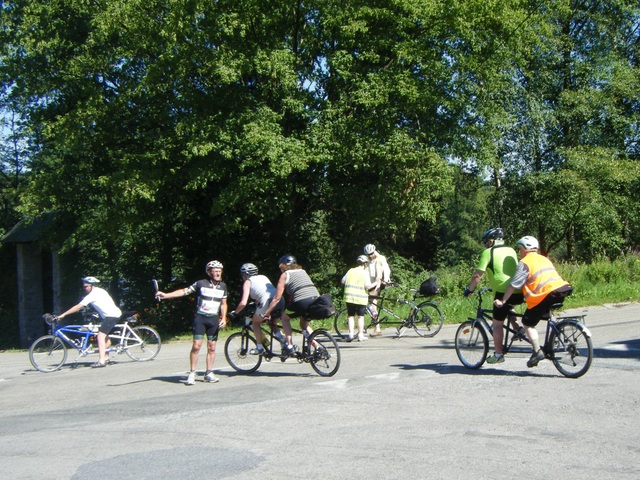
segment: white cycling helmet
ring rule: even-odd
[[[223,264],[220,262],[216,260],[215,260],[207,263],[206,267],[206,271],[208,271],[210,269],[223,269]]]
[[[370,255],[376,252],[376,248],[375,245],[371,244],[367,244],[364,248],[364,252],[366,255]]]
[[[532,250],[537,249],[539,248],[539,244],[537,239],[531,236],[525,236],[523,237],[517,241],[517,244],[521,246],[526,250],[528,251]]]
[[[85,284],[95,285],[100,283],[100,281],[96,278],[92,276],[88,276],[81,279],[82,283]]]
[[[365,255],[359,255],[357,258],[357,263],[360,265],[364,265],[369,263],[369,260],[367,256]]]

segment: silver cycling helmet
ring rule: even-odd
[[[278,264],[283,264],[287,266],[292,265],[297,263],[297,262],[296,258],[292,255],[288,254],[283,256],[279,259]]]
[[[206,267],[206,271],[208,271],[210,269],[223,269],[223,264],[220,262],[216,260],[215,260],[207,263]]]
[[[537,249],[539,248],[539,244],[537,239],[531,236],[525,236],[523,237],[517,241],[517,244],[521,246],[526,250],[528,251],[532,250]]]
[[[504,237],[504,232],[502,228],[493,228],[493,227],[488,230],[482,235],[482,242],[485,243],[489,240],[503,239]]]
[[[95,285],[100,283],[100,281],[96,278],[92,276],[88,276],[81,279],[82,283],[85,284]]]
[[[246,263],[241,266],[240,270],[241,274],[246,274],[249,276],[253,276],[258,274],[258,270],[257,266],[251,263]]]
[[[367,244],[364,248],[364,252],[366,255],[370,255],[376,252],[376,248],[375,245],[371,244]]]
[[[367,256],[365,255],[359,255],[357,258],[357,263],[360,265],[364,265],[369,263],[369,260]]]

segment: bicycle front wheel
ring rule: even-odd
[[[327,330],[316,330],[310,336],[308,340],[308,344],[310,348],[310,362],[313,369],[321,376],[333,376],[339,369],[341,360],[341,356],[339,347],[333,336]]]
[[[257,344],[255,339],[247,333],[237,332],[228,337],[225,346],[225,356],[230,366],[237,371],[241,373],[250,373],[254,372],[260,367],[262,360],[262,355],[252,355],[249,353],[251,349],[256,348]]]
[[[489,349],[489,343],[487,334],[482,326],[474,320],[470,320],[462,323],[456,331],[455,340],[455,347],[458,358],[465,367],[473,369],[481,368],[487,357]]]
[[[573,378],[577,378],[585,374],[588,370],[592,362],[593,354],[593,349],[589,331],[585,326],[580,323],[572,321],[565,321],[557,324],[555,330],[553,330],[549,338],[549,353],[554,364],[558,371],[567,377]]]
[[[147,361],[156,357],[161,349],[161,340],[159,335],[153,328],[146,326],[139,326],[132,329],[126,333],[122,341],[126,352],[129,357],[136,361]]]
[[[31,364],[39,371],[48,373],[58,370],[65,363],[67,356],[67,351],[66,347],[61,339],[53,335],[47,335],[37,339],[31,346],[29,350],[29,356]]]
[[[337,335],[344,339],[347,339],[349,334],[347,309],[346,307],[336,312],[334,319],[334,329]]]
[[[425,302],[417,306],[412,319],[413,327],[417,334],[422,337],[434,337],[440,330],[444,321],[444,317],[438,306],[432,302]]]

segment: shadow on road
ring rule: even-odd
[[[461,365],[454,365],[442,363],[434,364],[419,364],[415,365],[403,364],[396,364],[391,366],[406,370],[430,370],[442,375],[448,375],[452,374],[459,375],[470,375],[472,376],[485,375],[522,376],[553,377],[560,375],[550,374],[538,374],[535,370],[509,371],[502,369],[490,367],[482,368],[476,370],[467,368]]]

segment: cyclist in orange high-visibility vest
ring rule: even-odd
[[[525,327],[526,333],[533,347],[533,353],[527,363],[528,368],[534,367],[546,357],[540,348],[538,333],[535,327],[544,315],[548,314],[551,306],[556,303],[563,303],[565,297],[571,294],[572,288],[569,283],[562,279],[549,259],[538,253],[539,244],[536,238],[527,235],[517,242],[521,259],[516,268],[516,271],[501,300],[497,299],[493,302],[498,308],[507,302],[513,291],[521,288],[528,308],[523,315],[522,323]]]

